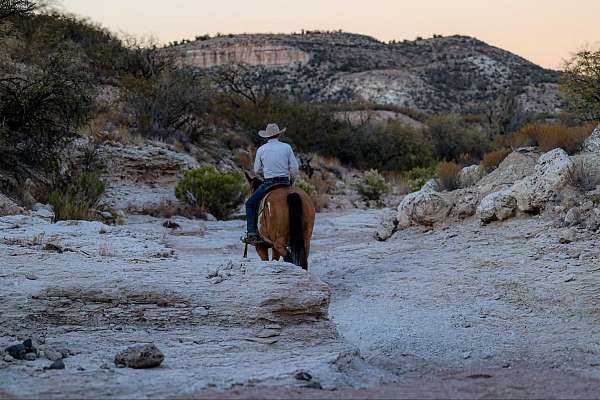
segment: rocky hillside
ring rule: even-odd
[[[430,111],[470,112],[480,110],[484,102],[495,100],[503,95],[516,95],[524,110],[536,112],[555,112],[562,105],[557,93],[558,72],[544,69],[512,53],[489,45],[477,39],[464,36],[437,37],[412,41],[384,43],[367,36],[340,32],[326,33],[312,33],[298,34],[255,34],[231,35],[196,41],[173,47],[183,63],[201,69],[212,68],[230,62],[240,62],[268,68],[279,86],[310,101],[339,101],[361,99],[380,104],[388,104]]]

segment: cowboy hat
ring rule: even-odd
[[[287,128],[280,129],[277,124],[273,123],[269,123],[271,124],[268,124],[265,130],[263,130],[259,131],[259,136],[265,138],[270,138],[278,135],[286,131]]]

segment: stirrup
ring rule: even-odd
[[[265,244],[265,241],[257,234],[246,234],[246,236],[242,237],[241,240],[244,243],[254,246]]]

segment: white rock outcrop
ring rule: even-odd
[[[487,223],[497,220],[504,220],[514,215],[517,207],[517,203],[510,189],[506,189],[498,192],[494,192],[484,197],[477,208],[477,212],[476,213],[482,222]]]
[[[404,228],[414,224],[425,225],[430,226],[445,219],[448,215],[453,205],[445,194],[438,192],[439,187],[436,181],[432,179],[427,182],[419,191],[411,193],[405,196],[398,207],[398,212],[396,218],[398,228]]]
[[[483,198],[477,210],[477,214],[482,222],[486,223],[496,220],[504,220],[514,215],[516,211],[529,212],[537,212],[544,209],[548,203],[554,200],[556,195],[566,184],[567,175],[572,163],[567,153],[559,148],[550,151],[539,157],[534,169],[534,173],[514,183],[510,188],[491,193]]]
[[[17,205],[14,201],[4,194],[0,193],[0,216],[12,215],[21,214],[24,210],[23,208]]]
[[[598,125],[594,130],[590,136],[585,141],[582,148],[583,152],[598,153],[600,153],[600,125]]]
[[[553,200],[557,192],[566,185],[567,173],[572,164],[568,155],[563,149],[557,148],[542,155],[539,159],[535,167],[535,173],[515,183],[511,190],[517,202],[517,206],[520,211],[529,212],[533,212],[543,209],[547,203]]]
[[[458,175],[459,187],[464,188],[469,187],[474,185],[483,177],[484,173],[483,169],[478,165],[473,165],[462,168]]]

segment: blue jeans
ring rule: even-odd
[[[258,208],[261,201],[273,186],[284,185],[290,186],[290,180],[286,177],[276,177],[274,178],[265,179],[263,183],[259,187],[250,197],[245,203],[247,220],[247,233],[252,234],[257,234],[257,218]]]

